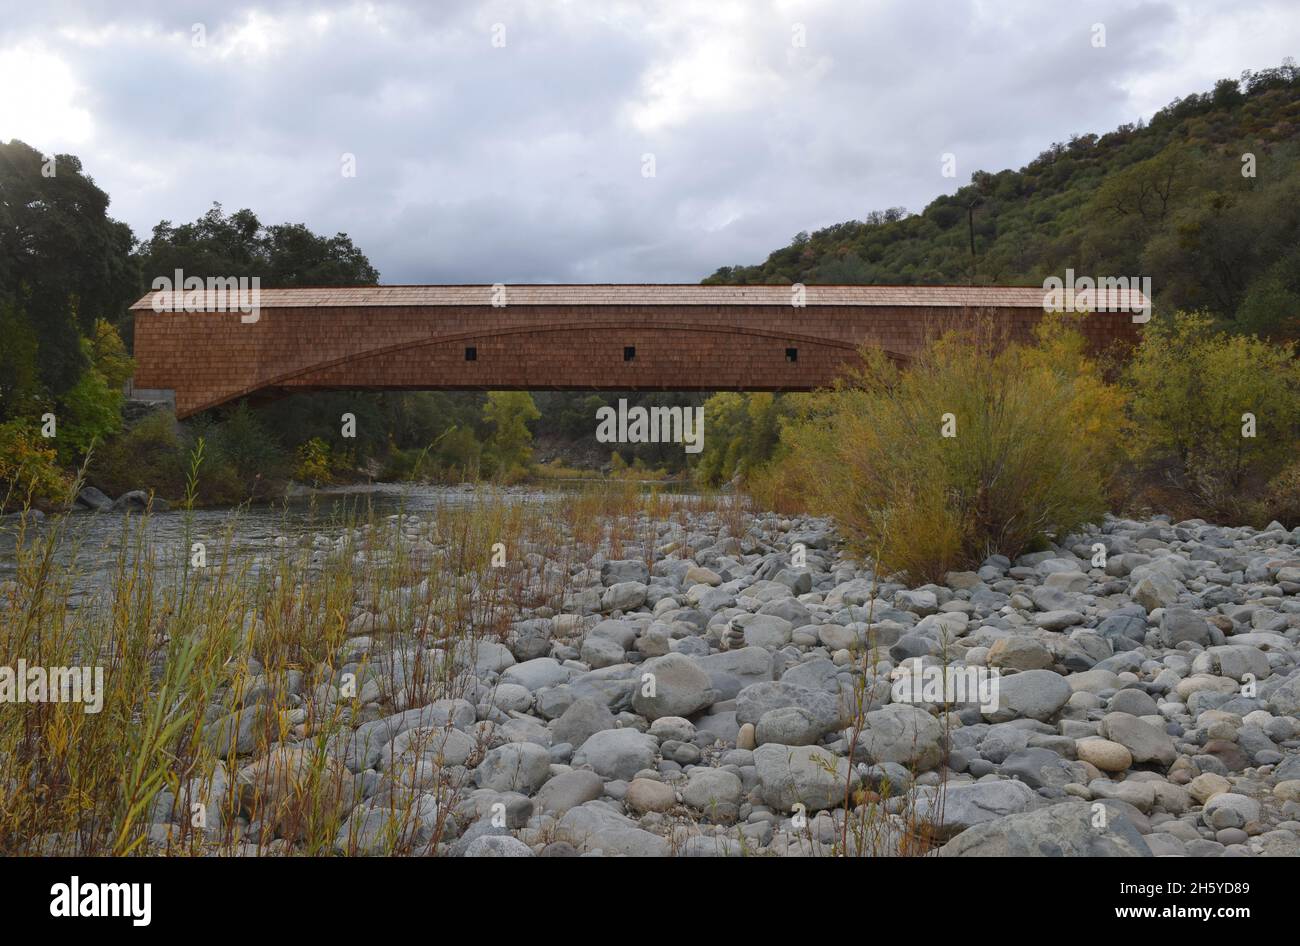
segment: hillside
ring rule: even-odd
[[[1143,123],[1122,126],[1105,134],[1079,134],[1066,143],[1055,143],[1021,170],[976,171],[967,185],[934,200],[917,214],[894,208],[797,236],[759,265],[724,266],[703,281],[707,284],[1033,284],[1071,267],[1080,275],[1150,276],[1158,309],[1204,309],[1240,330],[1285,337],[1300,335],[1300,71],[1289,58],[1283,66],[1219,81],[1211,91],[1176,100]]]

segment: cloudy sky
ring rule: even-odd
[[[1300,4],[1295,0],[693,0],[660,2],[525,0],[305,3],[79,2],[0,0],[0,140],[19,138],[46,153],[74,152],[112,199],[111,213],[144,237],[160,219],[192,221],[213,202],[254,209],[264,222],[303,222],[316,231],[350,233],[388,282],[693,282],[725,264],[758,262],[794,234],[899,204],[915,211],[981,169],[1020,167],[1054,141],[1144,118],[1174,98],[1300,53]],[[941,175],[945,152],[956,156],[956,180]]]

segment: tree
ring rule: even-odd
[[[253,211],[245,208],[226,216],[220,204],[216,203],[196,222],[173,226],[170,221],[161,221],[154,229],[150,239],[141,244],[137,258],[147,286],[157,276],[171,277],[178,268],[187,276],[212,277],[244,276],[260,278],[262,288],[289,288],[297,286],[349,286],[378,284],[379,273],[344,232],[327,238],[311,231],[302,223],[264,226]]]
[[[532,452],[530,446],[533,437],[527,425],[541,416],[529,392],[489,392],[483,414],[484,420],[491,425],[492,430],[484,447],[483,454],[488,467],[487,474],[510,479],[516,478],[526,472],[531,463]]]
[[[34,330],[24,315],[13,302],[0,299],[0,339],[4,340],[0,348],[0,418],[25,417],[37,413],[43,399],[37,362],[38,342]]]
[[[1294,346],[1270,344],[1255,338],[1216,331],[1213,320],[1204,313],[1182,313],[1150,323],[1127,371],[1134,423],[1134,455],[1145,463],[1168,462],[1176,482],[1206,505],[1221,508],[1243,489],[1274,476],[1295,455],[1300,435],[1300,367]]]
[[[0,301],[26,321],[36,342],[35,362],[40,382],[50,395],[59,395],[74,387],[89,361],[80,341],[100,319],[115,320],[138,295],[139,275],[130,253],[135,242],[129,227],[107,216],[109,198],[83,171],[79,158],[62,153],[50,159],[19,140],[0,145]]]

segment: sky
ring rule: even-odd
[[[758,263],[797,234],[896,205],[914,211],[968,181],[972,172],[1024,166],[1053,142],[1147,118],[1173,99],[1300,54],[1300,1],[1280,0],[663,0],[242,3],[0,0],[0,140],[21,139],[46,154],[73,153],[111,198],[110,213],[145,238],[159,221],[191,222],[219,201],[227,211],[250,207],[264,223],[303,223],[316,232],[349,234],[388,283],[696,282],[722,265]]]

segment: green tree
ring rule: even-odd
[[[253,211],[245,208],[228,215],[217,202],[199,220],[177,226],[162,220],[139,248],[138,261],[146,286],[156,277],[171,277],[178,268],[187,276],[257,276],[263,288],[288,288],[298,286],[344,286],[377,284],[379,275],[362,251],[343,232],[328,238],[314,233],[302,223],[264,226]]]
[[[101,319],[116,319],[137,296],[140,276],[130,253],[135,240],[127,226],[107,216],[109,197],[84,173],[79,158],[62,153],[49,159],[22,141],[0,142],[0,300],[27,322],[37,344],[35,361],[40,382],[55,397],[74,387],[89,362],[80,340]]]
[[[0,354],[0,417],[28,417],[36,414],[42,403],[42,390],[37,363],[38,341],[32,326],[13,302],[0,299]]]
[[[62,396],[57,442],[60,461],[66,464],[74,464],[84,457],[94,443],[103,443],[105,438],[119,431],[122,425],[121,410],[123,395],[120,388],[112,388],[99,370],[92,366],[83,371],[76,385]]]
[[[1125,376],[1132,395],[1134,457],[1147,464],[1167,463],[1176,483],[1213,511],[1226,511],[1245,487],[1257,485],[1276,474],[1287,460],[1295,457],[1300,439],[1300,364],[1293,344],[1272,344],[1251,336],[1231,335],[1216,329],[1213,319],[1203,313],[1180,313],[1150,322]]]
[[[541,416],[529,392],[489,392],[483,414],[484,420],[490,425],[491,431],[483,450],[483,457],[489,475],[515,480],[525,474],[531,466],[532,458],[531,444],[532,436],[528,425]]]

